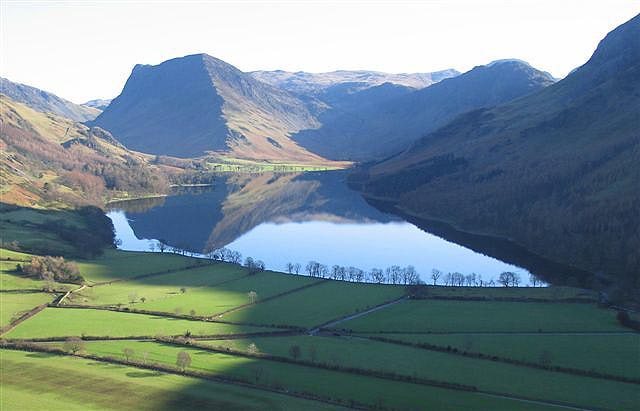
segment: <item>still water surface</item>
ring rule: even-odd
[[[520,275],[523,285],[528,282],[529,273],[524,269],[474,251],[424,231],[396,216],[382,212],[365,202],[361,196],[347,187],[344,172],[325,172],[321,173],[290,174],[232,175],[220,178],[212,188],[185,191],[162,199],[135,200],[113,204],[108,214],[114,225],[123,250],[149,251],[150,240],[160,240],[170,246],[175,246],[197,253],[203,253],[211,249],[226,247],[247,256],[263,260],[269,269],[284,271],[287,261],[303,265],[312,260],[328,265],[354,266],[364,270],[398,265],[402,266],[413,265],[426,283],[431,283],[431,269],[480,275],[484,283],[496,279],[500,272],[513,271]]]

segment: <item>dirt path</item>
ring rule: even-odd
[[[308,335],[314,335],[318,333],[322,328],[331,328],[338,324],[357,318],[364,316],[376,311],[383,309],[401,302],[407,300],[409,296],[404,296],[395,300],[389,301],[360,312],[332,320],[326,323],[317,326],[308,330]]]

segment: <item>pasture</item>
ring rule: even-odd
[[[358,332],[376,332],[380,331],[391,332],[493,332],[585,332],[626,331],[616,320],[615,311],[598,308],[595,304],[577,303],[543,303],[521,302],[487,301],[414,300],[410,300],[389,307],[366,316],[342,323],[336,326]]]
[[[72,411],[113,410],[169,410],[178,408],[185,409],[222,409],[231,411],[262,410],[266,407],[271,410],[340,410],[344,408],[257,389],[140,369],[121,365],[116,365],[79,358],[72,358],[47,354],[2,350],[0,354],[2,394],[0,398],[0,410],[40,410],[45,403],[48,410]]]
[[[194,321],[142,314],[90,309],[77,309],[48,308],[19,325],[3,337],[10,338],[42,338],[76,336],[128,337],[132,336],[181,335],[189,332],[194,335],[211,335],[256,332],[263,332],[269,330],[261,327],[253,327],[239,326],[210,322]]]

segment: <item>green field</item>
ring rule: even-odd
[[[374,306],[401,297],[405,291],[404,287],[367,284],[358,284],[336,281],[330,281],[325,283],[263,303],[251,306],[224,316],[223,319],[231,321],[264,324],[287,324],[305,327],[312,327]]]
[[[548,362],[548,365],[587,370],[594,370],[602,373],[640,379],[640,334],[629,333],[618,335],[612,334],[572,335],[540,334],[513,335],[503,334],[498,335],[472,334],[463,335],[457,334],[432,335],[428,334],[390,334],[382,335],[384,338],[415,343],[425,343],[443,347],[452,347],[462,351],[474,352],[538,364]],[[381,334],[369,334],[380,338]]]
[[[47,308],[35,316],[19,325],[4,336],[8,338],[36,338],[78,336],[101,336],[118,337],[168,335],[180,335],[188,331],[195,335],[211,335],[269,331],[264,328],[239,326],[208,322],[193,321],[142,314],[89,309],[73,309]]]
[[[69,358],[46,354],[1,350],[0,354],[2,395],[0,395],[0,409],[7,411],[42,410],[45,403],[47,410],[73,411],[132,410],[210,409],[236,411],[251,410],[338,410],[342,408],[265,391],[182,376],[168,374],[77,358]]]
[[[78,262],[81,274],[90,284],[92,283],[126,279],[133,277],[147,274],[171,271],[180,269],[197,264],[207,264],[209,262],[169,253],[159,253],[125,252],[117,250],[105,250],[103,256],[90,260],[82,260]]]
[[[638,389],[637,385],[606,381],[606,380],[564,374],[480,359],[468,358],[457,355],[395,345],[354,337],[332,337],[305,336],[301,337],[281,337],[255,338],[243,340],[211,341],[206,344],[216,347],[229,347],[245,351],[250,343],[255,344],[261,352],[278,356],[289,357],[289,350],[292,345],[300,346],[302,354],[301,359],[321,363],[392,372],[400,374],[475,386],[485,392],[510,393],[522,397],[551,400],[565,403],[606,408],[612,406],[617,409],[633,409],[633,400]]]
[[[101,258],[76,261],[88,285],[54,284],[56,290],[75,289],[58,308],[49,307],[1,335],[11,341],[78,336],[100,337],[108,340],[86,341],[82,354],[124,360],[124,348],[133,350],[132,360],[175,368],[177,352],[188,351],[193,361],[187,370],[246,382],[255,388],[211,382],[205,379],[163,374],[138,366],[101,363],[80,358],[1,350],[3,389],[1,409],[30,409],[20,405],[48,401],[65,409],[175,409],[184,406],[229,409],[332,409],[328,404],[287,395],[296,392],[349,404],[354,401],[372,409],[515,410],[556,409],[558,404],[587,409],[632,410],[640,399],[640,384],[490,360],[490,356],[630,378],[640,378],[640,335],[618,324],[615,311],[598,307],[595,303],[568,301],[592,299],[592,293],[569,287],[530,288],[426,287],[425,300],[400,300],[411,291],[403,286],[360,284],[267,272],[251,275],[241,266],[174,255],[106,250]],[[30,260],[29,254],[7,253],[0,263],[1,319],[4,325],[21,313],[54,299],[56,295],[28,290],[41,290],[45,282],[25,277],[15,271],[17,260]],[[328,323],[336,332],[320,332],[312,336],[295,328],[289,336],[265,336],[257,333],[279,331],[270,325],[305,327],[316,333],[315,327]],[[197,347],[157,342],[153,337],[190,334],[193,343],[226,351],[217,354]],[[369,336],[451,348],[446,352],[371,340]],[[198,316],[215,317],[238,325],[204,321]],[[284,356],[295,363],[276,361],[259,355]],[[257,348],[257,356],[243,355],[252,343]],[[44,347],[64,347],[62,342],[38,343]],[[127,312],[126,309],[154,311],[157,315]],[[93,306],[121,307],[117,310],[93,310]],[[154,398],[136,399],[132,389]],[[257,292],[256,302],[249,304],[249,291]],[[175,318],[175,314],[196,315],[195,319]],[[294,360],[290,349],[299,346],[300,353]],[[461,355],[465,351],[482,355],[486,358]],[[460,386],[473,386],[478,392],[464,391]],[[435,387],[434,382],[446,383],[449,388]],[[66,397],[60,395],[58,387],[65,386]],[[38,376],[37,388],[28,384]],[[280,394],[257,389],[276,389]],[[197,336],[216,335],[215,339]]]
[[[408,333],[415,332],[576,332],[628,331],[616,322],[615,311],[597,308],[594,304],[570,303],[543,303],[483,301],[410,300],[341,324],[337,327],[360,332],[396,331]]]
[[[54,299],[54,295],[46,293],[25,293],[21,294],[13,293],[0,293],[0,326],[4,326],[10,323],[12,319],[16,318],[37,306],[50,302]]]
[[[261,385],[286,388],[290,390],[302,392],[314,392],[324,397],[341,399],[346,402],[351,399],[374,406],[380,403],[389,405],[388,398],[393,398],[393,405],[405,409],[415,409],[416,405],[430,409],[467,409],[473,405],[485,409],[500,410],[545,409],[518,401],[498,399],[476,394],[421,385],[409,384],[369,377],[285,363],[250,358],[150,342],[112,341],[108,342],[91,342],[86,345],[87,352],[103,356],[111,356],[123,359],[123,348],[131,348],[138,360],[145,352],[148,360],[174,366],[178,351],[187,351],[193,360],[191,369],[222,376],[229,375]]]

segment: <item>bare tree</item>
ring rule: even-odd
[[[294,270],[294,264],[290,262],[289,261],[286,265],[286,269],[289,274],[292,274]]]
[[[154,241],[149,241],[148,246],[150,251],[153,252],[155,251],[156,247],[156,245]]]
[[[379,283],[379,284],[384,282],[384,273],[382,269],[374,268],[370,270],[370,276],[374,282]]]
[[[185,287],[181,287],[180,290],[180,291],[182,294],[186,293],[187,289]]]
[[[190,314],[192,317],[196,315],[196,313],[195,309],[191,309],[190,312]]]
[[[441,277],[442,273],[440,270],[436,269],[432,269],[431,273],[431,277],[433,281],[433,285],[437,285],[437,282],[440,277]]]
[[[146,301],[146,297],[140,297],[140,301],[143,303],[147,302]]]
[[[85,344],[83,340],[77,337],[70,337],[65,340],[65,341],[63,345],[63,350],[70,353],[75,354],[79,352],[84,350]]]
[[[256,301],[258,297],[258,296],[257,292],[253,291],[251,291],[247,294],[250,302],[250,304],[254,304]]]
[[[161,240],[157,242],[157,248],[161,251],[159,252],[164,253],[167,247],[164,241],[162,240]]]
[[[134,350],[130,348],[126,347],[127,348],[123,348],[123,351],[126,361],[129,362],[131,358],[132,358],[134,354]]]
[[[300,357],[301,353],[301,349],[299,345],[291,345],[289,349],[289,355],[295,360],[296,360]]]
[[[295,274],[299,274],[301,269],[301,265],[300,263],[296,263],[295,262],[294,267]]]
[[[189,354],[185,351],[180,351],[177,355],[176,365],[183,371],[181,372],[185,372],[186,368],[190,366],[191,364],[191,358]]]
[[[137,299],[137,292],[130,292],[128,295],[128,297],[130,304],[134,304]]]

